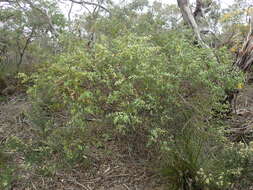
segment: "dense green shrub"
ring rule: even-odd
[[[29,115],[33,117],[38,130],[42,132],[42,136],[47,137],[60,127],[64,127],[73,130],[79,129],[84,135],[90,127],[97,125],[104,126],[105,132],[109,126],[113,126],[115,134],[124,136],[131,141],[133,147],[138,144],[139,140],[133,141],[129,139],[141,139],[146,145],[160,147],[156,150],[161,153],[163,162],[165,166],[165,172],[169,177],[175,189],[186,188],[186,189],[207,187],[218,188],[228,187],[231,183],[232,177],[226,174],[227,181],[216,185],[211,179],[207,181],[200,171],[208,172],[212,175],[220,176],[223,170],[230,170],[225,166],[218,168],[212,167],[220,151],[226,152],[225,140],[223,133],[224,126],[215,124],[210,118],[213,109],[219,110],[221,106],[219,102],[225,95],[225,90],[235,88],[242,79],[241,75],[230,71],[227,63],[228,59],[225,55],[219,64],[210,49],[197,48],[192,42],[177,34],[171,33],[164,37],[162,43],[158,46],[151,37],[137,37],[133,35],[128,35],[114,39],[109,44],[104,38],[104,43],[97,44],[93,50],[89,51],[77,47],[70,53],[66,53],[57,57],[50,63],[45,64],[38,73],[33,75],[32,79],[35,85],[28,90],[34,108]],[[64,145],[62,137],[58,143],[66,147],[81,146],[85,148],[84,141],[81,136],[74,136],[78,139],[72,139],[73,146]],[[55,119],[59,112],[65,115],[65,119],[59,122]],[[76,149],[70,155],[80,155],[80,150]],[[232,170],[238,168],[233,166]]]
[[[172,128],[178,128],[193,115],[208,114],[218,101],[224,94],[224,87],[228,88],[235,87],[238,82],[238,78],[234,79],[232,74],[228,72],[226,64],[217,64],[216,59],[212,57],[209,51],[197,48],[184,39],[180,39],[168,41],[165,47],[158,47],[149,42],[149,38],[140,38],[132,36],[128,36],[116,39],[110,45],[102,44],[98,44],[95,52],[91,55],[81,48],[70,54],[65,54],[58,57],[55,63],[46,64],[44,68],[34,77],[35,84],[29,91],[32,96],[36,101],[47,105],[50,110],[55,111],[64,109],[68,110],[71,115],[71,120],[72,124],[78,122],[82,125],[88,117],[95,119],[109,119],[118,129],[131,130],[134,128],[143,127],[144,122],[150,123],[145,127],[149,130],[158,126],[162,128],[169,126]],[[177,122],[180,118],[181,122]]]

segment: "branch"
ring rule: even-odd
[[[20,52],[19,51],[20,55],[20,58],[18,63],[17,64],[17,70],[18,72],[21,64],[22,64],[23,58],[25,54],[26,50],[27,49],[29,44],[30,44],[32,38],[35,31],[35,27],[33,27],[31,32],[27,39],[26,40],[25,44],[22,50],[21,51],[21,46],[20,48],[19,43],[17,44],[19,48]]]
[[[68,12],[68,21],[70,24],[71,21],[71,17],[70,19],[71,15],[71,14],[73,6],[73,2],[71,2],[71,4],[70,8]]]
[[[249,32],[247,38],[248,41],[251,35],[252,37],[253,33],[253,12],[251,12],[250,19],[250,24],[249,22],[250,28]]]
[[[234,30],[230,33],[231,34],[227,36],[227,38],[222,41],[221,40],[217,38],[220,42],[221,43],[217,44],[216,48],[219,48],[227,44],[229,44],[233,41],[232,40],[234,37],[239,35],[239,33],[235,33],[235,30]]]
[[[195,19],[198,15],[203,16],[202,14],[202,10],[201,12],[203,5],[203,4],[201,0],[196,0],[196,7],[194,13],[193,14]]]
[[[37,7],[29,0],[25,0],[25,2],[27,2],[30,6],[32,8],[36,10],[46,17],[46,18],[51,29],[53,33],[57,36],[59,35],[59,34],[55,28],[50,17],[46,11],[44,11],[41,9]]]
[[[89,40],[88,41],[87,46],[89,49],[93,46],[91,45],[94,44],[96,40],[96,36],[95,29],[92,25],[91,30],[91,32],[89,36]],[[97,17],[101,7],[97,6],[96,6],[93,11],[92,14],[93,19],[96,20],[93,22],[96,22]]]
[[[6,3],[14,3],[16,1],[8,0],[0,0],[0,4],[1,2]]]
[[[73,0],[68,0],[70,1],[77,4],[83,5],[87,4],[85,5],[93,5],[101,8],[107,12],[110,13],[110,11],[105,7],[97,3],[90,2],[79,0],[81,1]]]

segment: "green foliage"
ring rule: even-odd
[[[0,176],[0,188],[4,190],[6,189],[6,190],[10,188],[11,184],[11,183],[13,180],[13,169],[9,167],[3,167],[5,168],[0,168],[1,173]]]
[[[184,116],[189,116],[196,114],[200,109],[203,114],[209,113],[211,109],[220,99],[224,93],[224,87],[229,88],[235,88],[241,77],[234,77],[234,73],[226,72],[227,64],[218,64],[215,59],[210,56],[209,50],[204,50],[193,46],[186,39],[171,41],[162,47],[152,45],[149,38],[145,37],[141,38],[133,36],[118,38],[108,45],[98,44],[94,55],[87,54],[81,50],[76,51],[74,55],[65,54],[59,57],[56,63],[48,64],[36,75],[34,75],[35,86],[28,91],[35,98],[37,102],[41,102],[47,106],[49,110],[54,112],[58,110],[65,109],[71,114],[71,120],[72,124],[76,122],[85,125],[85,120],[91,117],[95,119],[109,119],[116,126],[120,126],[127,130],[142,125],[145,119],[151,125],[148,129],[154,124],[166,129],[169,122],[178,125],[183,124]],[[190,107],[187,102],[195,100],[194,104]],[[175,114],[178,110],[182,111],[179,115]],[[173,35],[168,37],[168,40],[175,37]],[[182,120],[182,123],[178,123],[177,120]]]
[[[86,155],[88,148],[86,145],[87,138],[84,129],[80,127],[72,127],[68,128],[65,124],[62,126],[61,118],[56,118],[58,115],[43,109],[40,104],[34,104],[31,112],[29,113],[28,117],[34,126],[34,134],[36,135],[30,144],[24,148],[25,155],[26,157],[26,161],[32,164],[38,165],[42,167],[46,170],[54,165],[53,168],[57,169],[67,165],[73,165],[83,163],[85,167],[89,165],[89,161]]]
[[[4,151],[5,147],[1,146],[0,149],[0,188],[4,190],[7,189],[9,189],[12,181],[13,181],[13,177],[14,167],[10,165],[9,160],[10,162],[10,156],[7,155]]]
[[[222,13],[220,5],[216,2],[204,1],[207,10],[205,18],[209,21],[208,27],[212,34],[200,34],[210,47],[220,47],[213,49],[201,49],[192,37],[192,33],[180,20],[181,15],[180,10],[176,5],[165,5],[155,1],[151,6],[147,0],[135,0],[124,5],[113,5],[112,1],[101,2],[111,13],[101,13],[98,7],[74,18],[69,14],[68,22],[58,7],[58,2],[54,0],[35,0],[30,3],[26,1],[10,1],[7,6],[3,5],[0,11],[0,93],[5,87],[5,78],[17,73],[17,65],[24,63],[19,70],[25,72],[18,74],[25,86],[29,86],[28,94],[31,105],[29,112],[24,115],[32,126],[32,131],[28,140],[17,137],[11,137],[6,140],[5,144],[8,151],[21,153],[25,161],[23,167],[45,177],[52,177],[59,168],[76,166],[88,168],[94,160],[90,148],[92,147],[98,150],[105,148],[104,141],[127,141],[129,151],[134,151],[143,146],[154,156],[152,161],[156,163],[168,180],[171,189],[198,190],[232,189],[237,184],[246,189],[252,184],[253,154],[252,144],[232,144],[225,136],[227,127],[213,112],[223,112],[229,105],[223,105],[226,93],[242,87],[243,79],[242,73],[232,70],[230,66],[233,58],[228,49],[235,52],[238,45],[242,40],[234,34],[241,33],[245,35],[248,29],[241,20],[249,4],[239,0]],[[14,167],[10,167],[5,151],[0,150],[0,189],[9,189],[13,179]],[[200,16],[197,20],[201,29],[207,23]],[[91,132],[97,128],[101,130],[98,137]],[[31,76],[26,75],[36,68],[40,68]],[[238,10],[240,4],[245,10]],[[8,99],[0,96],[0,101]]]
[[[250,145],[242,144],[232,144],[223,137],[222,133],[216,133],[220,131],[209,127],[204,130],[195,126],[195,128],[185,128],[180,135],[175,136],[172,140],[163,144],[164,158],[164,164],[162,171],[163,175],[167,176],[170,182],[170,189],[218,189],[232,189],[236,184],[240,184],[241,188],[246,189],[249,187],[252,182],[252,172],[253,166],[252,153],[253,155],[252,142]]]
[[[10,1],[3,5],[0,11],[0,20],[1,24],[0,29],[1,34],[0,39],[0,72],[10,73],[12,74],[17,72],[22,64],[25,63],[26,65],[38,63],[45,61],[46,57],[52,55],[54,51],[56,45],[52,36],[53,32],[53,27],[57,27],[57,31],[62,32],[66,26],[66,20],[63,15],[60,11],[56,2],[55,1],[38,0],[34,1],[22,1],[20,2]]]
[[[66,53],[55,58],[53,62],[46,65],[30,79],[35,83],[28,92],[35,108],[30,113],[33,119],[38,136],[50,142],[50,149],[61,151],[66,160],[80,160],[87,150],[87,141],[83,140],[84,136],[89,136],[88,129],[98,125],[109,125],[114,127],[114,133],[131,139],[133,137],[144,138],[147,145],[159,147],[158,151],[163,155],[164,171],[169,178],[174,189],[186,188],[191,189],[209,187],[216,189],[225,188],[232,184],[232,174],[234,170],[238,169],[239,165],[233,166],[214,167],[219,148],[225,151],[220,156],[220,165],[224,164],[228,158],[225,153],[228,149],[224,145],[223,127],[217,125],[209,119],[213,109],[219,109],[221,101],[225,94],[225,89],[234,89],[242,80],[241,74],[229,71],[228,63],[229,57],[222,53],[218,54],[222,63],[218,63],[208,49],[202,49],[195,46],[183,36],[172,32],[165,36],[161,35],[162,41],[149,37],[137,37],[133,35],[128,35],[114,39],[109,45],[106,41],[96,45],[94,52],[85,52],[81,47],[70,53]],[[59,123],[56,119],[57,113],[63,113],[67,118]],[[224,180],[216,185],[217,177],[206,178],[207,173],[210,176],[223,176]],[[80,135],[74,136],[76,129],[81,130]],[[134,140],[132,146],[136,146],[139,142]],[[225,171],[232,171],[225,173],[221,174]],[[212,134],[217,134],[214,138]]]

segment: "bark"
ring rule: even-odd
[[[196,36],[198,41],[201,46],[201,47],[205,48],[209,48],[210,47],[206,44],[204,42],[201,37],[199,28],[197,24],[193,14],[189,6],[189,1],[187,0],[177,0],[179,8],[180,8],[184,21],[193,29],[194,33]]]
[[[196,7],[194,13],[193,14],[195,19],[197,16],[204,16],[202,14],[202,10],[203,4],[201,0],[196,0]]]
[[[245,72],[250,71],[253,63],[253,29],[253,11],[250,16],[251,16],[250,21],[250,28],[248,33],[247,38],[244,43],[241,49],[238,54],[237,61],[236,59],[235,65],[236,65]]]
[[[69,33],[71,30],[71,15],[73,7],[73,2],[71,2],[71,4],[70,8],[68,12],[68,24],[69,26],[68,25],[69,29]]]
[[[68,22],[70,25],[71,21],[71,15],[73,7],[73,2],[71,2],[71,4],[70,8],[68,12]]]
[[[19,44],[17,44],[19,49],[19,60],[17,64],[17,71],[19,71],[20,67],[21,63],[22,65],[23,59],[23,58],[29,45],[31,42],[31,40],[33,36],[35,29],[36,28],[32,28],[32,30],[30,34],[27,38],[25,42],[25,44],[23,48],[21,48]]]

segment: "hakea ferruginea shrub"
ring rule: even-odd
[[[158,125],[163,128],[171,125],[181,126],[184,122],[188,120],[188,116],[198,115],[198,117],[209,113],[213,107],[217,105],[220,99],[224,94],[225,87],[228,88],[235,87],[240,78],[233,76],[233,73],[229,72],[226,64],[218,64],[215,58],[211,56],[210,50],[201,49],[190,44],[187,40],[178,38],[170,41],[163,47],[153,45],[149,37],[137,37],[131,35],[117,38],[110,43],[98,44],[94,47],[94,52],[89,52],[82,48],[77,48],[73,52],[60,55],[51,63],[46,64],[33,76],[34,86],[28,91],[34,100],[48,104],[48,107],[55,111],[66,110],[71,114],[70,119],[72,124],[79,120],[85,120],[88,118],[111,121],[115,127],[124,131],[137,129],[143,127],[143,123],[148,121],[150,126],[144,126],[149,130]],[[178,122],[179,118],[183,123]]]
[[[116,38],[110,42],[105,40],[95,45],[93,49],[88,51],[78,46],[71,52],[65,53],[56,57],[49,63],[43,65],[39,72],[33,75],[32,80],[34,84],[28,91],[33,105],[37,106],[53,115],[57,112],[63,112],[68,116],[64,124],[67,127],[80,127],[85,129],[93,126],[92,122],[106,126],[113,126],[115,133],[127,136],[136,135],[146,135],[146,144],[151,146],[155,144],[159,146],[162,154],[170,155],[170,162],[166,165],[173,173],[167,172],[176,188],[181,188],[184,183],[191,185],[210,185],[211,180],[207,181],[199,174],[200,168],[206,168],[200,164],[206,153],[215,149],[216,143],[221,142],[223,137],[222,127],[216,125],[212,126],[212,122],[208,120],[213,109],[221,108],[219,102],[224,97],[225,89],[233,89],[242,79],[240,74],[231,72],[225,58],[221,59],[225,63],[218,63],[210,49],[203,49],[195,46],[188,40],[177,34],[169,34],[163,37],[163,42],[158,46],[152,37],[139,37],[132,35],[128,35]],[[209,136],[219,136],[214,138],[209,141]],[[223,186],[231,184],[223,182]],[[189,139],[188,144],[183,139]],[[213,170],[207,166],[207,171]],[[133,145],[139,141],[132,141]],[[212,132],[217,134],[208,135]]]

